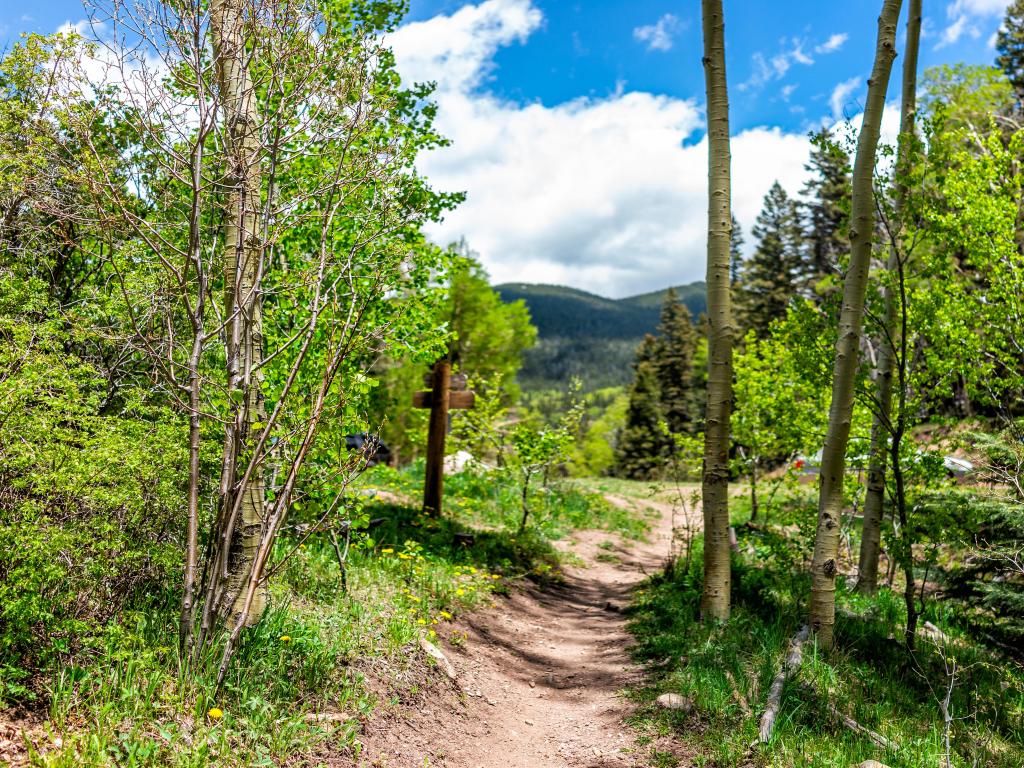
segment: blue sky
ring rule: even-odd
[[[419,167],[440,188],[466,190],[467,203],[430,232],[440,242],[466,237],[497,281],[559,282],[616,297],[702,277],[704,241],[703,75],[700,63],[700,4],[663,0],[413,0],[406,24],[391,38],[403,77],[438,81],[439,127],[453,139],[453,146],[423,158]],[[725,0],[727,50],[734,152],[734,209],[748,233],[769,185],[777,178],[792,195],[801,190],[809,129],[859,116],[871,62],[880,0],[837,2]],[[995,55],[991,45],[1008,0],[946,0],[926,3],[921,68],[951,62],[990,63]],[[21,30],[47,32],[84,17],[80,0],[5,0],[0,8],[0,45],[9,44]]]

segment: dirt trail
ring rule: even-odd
[[[622,721],[632,709],[620,692],[640,679],[641,671],[630,662],[627,651],[630,640],[621,610],[628,602],[631,589],[664,564],[672,533],[670,505],[609,495],[612,504],[655,511],[646,543],[629,541],[603,531],[580,531],[560,547],[578,557],[585,565],[566,568],[564,583],[544,589],[528,588],[498,600],[493,608],[473,614],[457,627],[469,636],[459,649],[442,642],[444,651],[457,671],[462,694],[440,697],[369,729],[361,765],[400,768],[443,766],[450,768],[555,768],[564,767],[618,768],[643,764],[633,752],[634,737]]]

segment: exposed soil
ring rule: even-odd
[[[628,541],[603,531],[582,531],[562,544],[579,564],[566,568],[563,582],[544,588],[527,586],[449,628],[440,645],[457,672],[457,682],[416,704],[395,707],[366,726],[359,766],[406,768],[437,765],[449,768],[556,768],[560,767],[621,768],[646,764],[624,720],[633,709],[621,692],[639,680],[642,673],[628,658],[630,639],[621,610],[638,583],[662,566],[669,552],[672,534],[671,506],[657,502],[639,502],[609,495],[612,504],[651,511],[651,530],[645,542]],[[457,633],[466,636],[456,647],[449,641]]]

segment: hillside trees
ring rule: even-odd
[[[836,344],[829,423],[822,455],[818,520],[812,568],[812,587],[809,622],[822,647],[830,649],[833,641],[836,566],[843,504],[843,483],[853,407],[855,379],[858,367],[864,308],[874,231],[873,175],[882,115],[891,67],[896,54],[895,46],[896,28],[902,0],[885,0],[878,21],[878,31],[874,63],[869,81],[867,101],[854,164],[850,224],[850,261],[844,284],[838,339]]]
[[[629,391],[624,426],[617,439],[616,464],[618,473],[631,479],[651,479],[657,477],[671,451],[672,441],[665,425],[661,404],[661,392],[659,372],[660,343],[653,335],[647,335],[637,351],[634,367],[634,379]]]
[[[669,431],[674,434],[692,433],[696,427],[692,404],[692,373],[697,344],[697,334],[690,311],[679,299],[674,289],[670,288],[666,294],[661,313],[661,322],[658,329],[657,354],[656,362],[659,385],[659,399],[661,410]]]
[[[468,374],[476,390],[500,385],[499,397],[502,405],[509,406],[519,398],[519,387],[516,378],[522,364],[523,353],[536,343],[537,330],[531,321],[529,311],[522,300],[504,302],[498,292],[491,287],[486,271],[464,243],[448,249],[451,261],[439,299],[432,313],[424,318],[431,328],[448,335],[446,351],[455,370]],[[422,388],[422,375],[433,361],[423,357],[421,350],[409,348],[393,348],[374,365],[374,376],[380,383],[373,395],[368,415],[370,429],[379,430],[382,438],[402,460],[417,456],[424,444],[427,411],[409,409],[413,392]],[[468,412],[453,413],[453,419],[472,418]],[[418,297],[409,295],[406,300],[413,303]]]
[[[998,54],[996,61],[997,65],[1002,69],[1017,95],[1018,102],[1024,98],[1024,2],[1020,0],[1013,0],[1006,9],[1004,20],[997,33],[995,47]]]
[[[431,111],[420,106],[427,91],[398,89],[390,53],[379,45],[377,34],[396,24],[398,5],[294,5],[271,0],[218,0],[207,12],[203,3],[112,5],[99,55],[106,82],[75,83],[78,93],[96,93],[94,109],[74,117],[74,138],[90,149],[91,208],[75,212],[76,220],[103,226],[105,251],[125,309],[124,343],[143,354],[168,402],[190,422],[186,576],[181,620],[184,646],[200,649],[228,627],[220,673],[222,679],[242,628],[260,616],[275,541],[293,507],[316,499],[326,525],[357,464],[336,462],[337,446],[346,431],[358,431],[369,387],[366,370],[384,343],[436,349],[443,336],[422,321],[433,300],[432,281],[447,260],[444,253],[423,243],[418,223],[439,213],[452,199],[434,194],[410,169],[415,153],[440,141],[430,126]],[[122,168],[95,150],[103,133],[96,116],[122,124],[132,137],[132,150]],[[220,442],[218,480],[207,474],[213,442]],[[142,268],[156,285],[136,284],[131,277]],[[203,513],[205,493],[214,496],[212,520]],[[393,299],[415,291],[423,300],[414,304]],[[133,46],[122,42],[130,34],[142,34]],[[193,601],[189,585],[202,585]]]
[[[841,261],[849,252],[850,242],[847,230],[850,211],[850,164],[848,154],[829,131],[823,129],[812,136],[812,149],[806,169],[812,174],[802,190],[803,202],[806,257],[801,282],[803,294],[809,297],[820,297],[835,291],[832,281],[838,273]]]
[[[764,336],[773,320],[784,317],[787,305],[796,294],[801,275],[802,235],[796,202],[790,199],[777,180],[765,195],[763,206],[752,232],[757,242],[753,255],[744,262],[736,288],[737,315],[741,318],[740,325],[746,329],[756,329],[759,335]]]
[[[704,520],[704,579],[701,603],[702,615],[722,621],[729,618],[731,573],[729,545],[729,521],[728,500],[730,424],[732,401],[732,348],[733,326],[730,290],[730,240],[731,228],[729,118],[725,58],[724,20],[721,0],[702,0],[703,56],[707,105],[709,158],[708,189],[707,289],[708,303],[708,368],[702,496]]]

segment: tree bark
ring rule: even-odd
[[[886,470],[888,447],[892,431],[891,414],[893,365],[897,340],[896,303],[891,284],[886,284],[883,293],[883,328],[876,374],[876,411],[872,424],[870,457],[863,516],[862,536],[859,557],[857,590],[864,594],[874,594],[877,590],[878,568],[883,510],[886,486]],[[915,125],[918,51],[922,18],[922,0],[910,0],[902,81],[901,118],[898,152],[895,209],[898,225],[907,194],[905,178]],[[896,272],[900,255],[896,242],[891,245],[886,269],[892,277]]]
[[[703,42],[708,124],[709,167],[708,184],[707,294],[708,308],[708,372],[705,435],[702,480],[702,499],[704,522],[704,577],[701,608],[704,618],[724,620],[729,619],[731,582],[728,497],[730,421],[732,402],[732,354],[733,328],[730,288],[730,249],[732,225],[730,191],[730,143],[724,35],[724,20],[721,0],[702,0]]]
[[[866,106],[854,164],[850,224],[851,246],[850,260],[845,280],[833,374],[832,398],[820,474],[818,521],[812,565],[812,588],[809,623],[824,650],[832,648],[835,614],[835,580],[843,502],[843,484],[846,456],[852,418],[855,382],[863,323],[864,303],[870,265],[874,227],[873,170],[889,77],[895,55],[896,28],[902,4],[901,0],[885,0],[879,20],[874,64],[868,86]]]
[[[225,344],[229,398],[232,402],[232,421],[226,426],[221,495],[223,511],[222,546],[226,554],[227,588],[217,609],[231,627],[242,613],[244,593],[260,542],[264,500],[263,473],[259,469],[240,481],[237,470],[247,462],[254,425],[262,421],[264,406],[259,368],[263,357],[261,300],[262,256],[259,233],[260,192],[261,188],[259,121],[255,91],[247,62],[244,9],[245,0],[212,0],[210,11],[210,26],[227,152],[224,263]],[[246,624],[256,623],[265,608],[265,592],[262,588],[246,612]]]

